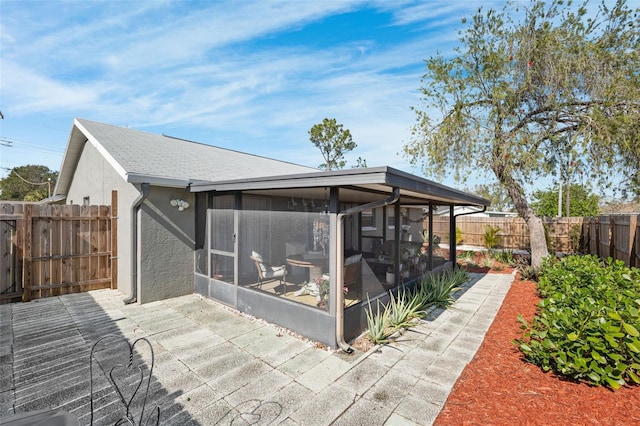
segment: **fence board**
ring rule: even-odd
[[[622,260],[626,265],[630,265],[631,258],[632,242],[630,238],[631,234],[631,216],[614,216],[612,223],[612,249],[614,258]]]
[[[16,221],[13,205],[9,204],[0,205],[0,237],[0,297],[4,299],[12,298],[18,290],[16,277],[17,257],[15,250],[15,239],[17,238]]]
[[[594,217],[590,219],[590,225],[589,232],[590,236],[589,243],[589,249],[588,253],[598,255],[599,245],[599,222],[598,218]]]
[[[597,255],[602,258],[610,257],[613,255],[612,251],[612,222],[611,217],[607,216],[599,216],[599,225],[598,236],[599,240],[598,249]]]
[[[16,282],[15,288],[24,301],[75,292],[111,287],[112,278],[111,249],[117,242],[111,232],[112,224],[117,219],[112,217],[110,206],[89,206],[17,204],[0,204],[0,269],[0,303],[15,299],[16,293],[9,297],[3,294],[11,291],[11,282]]]
[[[481,247],[485,247],[484,238],[488,226],[499,228],[498,234],[499,238],[498,247],[508,249],[528,250],[530,246],[530,239],[527,223],[521,218],[498,218],[474,216],[461,216],[456,219],[456,225],[462,232],[462,244]],[[580,246],[582,223],[583,219],[578,217],[570,218],[544,218],[543,223],[548,231],[549,245],[549,250],[559,252],[572,252],[577,250]],[[449,243],[449,217],[433,217],[434,233],[442,238],[442,242]]]
[[[111,261],[111,289],[116,289],[118,281],[118,261],[117,238],[117,233],[118,199],[116,190],[112,190],[111,205],[111,217],[110,221],[111,233],[111,238],[109,242],[111,250],[111,256],[109,260]]]
[[[630,239],[633,241],[632,246],[633,248],[631,257],[633,261],[631,266],[634,266],[640,268],[640,214],[635,219],[635,227],[634,236]]]

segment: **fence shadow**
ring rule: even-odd
[[[129,408],[138,423],[139,414],[143,403],[146,408],[143,423],[156,406],[160,408],[160,423],[198,425],[183,408],[178,398],[184,390],[167,390],[151,370],[152,362],[149,349],[139,344],[132,348],[131,357],[138,369],[134,375],[143,377],[150,384],[146,402],[138,397],[134,398],[136,382],[128,381],[127,373],[115,378],[121,389],[115,388],[105,372],[111,371],[110,365],[122,364],[126,367],[129,360],[129,352],[120,350],[123,346],[115,343],[92,354],[93,345],[107,335],[115,342],[127,342],[130,346],[139,337],[138,332],[118,310],[107,311],[88,292],[38,300],[27,303],[1,305],[0,336],[3,349],[0,353],[2,361],[4,379],[0,381],[0,407],[2,415],[18,414],[39,410],[59,409],[71,413],[83,425],[93,424],[98,425],[113,424],[127,416],[127,408],[123,401],[132,401]],[[92,424],[91,390],[93,386],[93,420]],[[93,372],[90,367],[92,358],[98,359],[93,361]]]

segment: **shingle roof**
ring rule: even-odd
[[[61,170],[59,184],[56,188],[56,194],[64,194],[70,182],[85,141],[92,143],[122,176],[129,182],[146,182],[159,184],[173,182],[168,186],[184,186],[193,181],[215,181],[318,171],[316,169],[295,164],[167,136],[144,132],[83,119],[75,119]]]

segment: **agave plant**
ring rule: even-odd
[[[405,328],[409,326],[412,319],[420,317],[424,312],[421,308],[421,300],[410,292],[401,289],[398,293],[397,298],[390,291],[390,301],[387,307],[388,312],[388,323],[390,327],[396,328]]]
[[[389,323],[389,315],[388,311],[378,299],[377,304],[377,308],[375,314],[367,295],[368,310],[366,310],[367,323],[368,329],[366,334],[370,340],[377,344],[385,343],[388,342],[387,334]]]
[[[459,285],[466,281],[468,276],[464,270],[458,268],[438,275],[431,275],[423,277],[420,284],[418,292],[418,297],[421,301],[421,308],[425,309],[430,306],[434,305],[445,308],[449,307],[454,302],[453,293],[457,290]]]

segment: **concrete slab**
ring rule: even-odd
[[[363,395],[388,372],[390,368],[379,363],[371,358],[367,358],[351,369],[337,380],[336,383],[344,387],[354,391],[357,395]]]
[[[292,378],[277,370],[271,370],[251,380],[245,385],[223,398],[233,406],[236,406],[249,399],[253,399],[265,401],[269,401],[271,396],[276,393],[289,384],[293,382]]]
[[[384,404],[380,404],[375,401],[362,398],[358,400],[336,419],[333,426],[376,425],[384,424],[392,413],[393,411],[393,407]]]
[[[296,381],[314,392],[319,392],[340,377],[349,370],[350,364],[335,357],[329,357],[324,360],[301,375],[296,378]]]
[[[388,372],[379,380],[374,384],[369,389],[362,397],[381,405],[387,406],[393,409],[402,401],[417,382],[418,378],[414,377],[393,369]]]
[[[476,274],[457,296],[457,301],[449,310],[435,309],[412,329],[390,344],[353,355],[323,350],[262,321],[238,314],[225,307],[195,294],[145,305],[122,305],[123,295],[113,289],[61,296],[27,303],[0,306],[0,415],[39,409],[62,408],[77,416],[83,424],[88,424],[90,415],[88,359],[92,344],[107,333],[132,340],[146,336],[154,347],[155,361],[148,402],[161,406],[162,425],[228,425],[241,423],[297,425],[429,425],[433,423],[460,373],[473,357],[509,288],[513,276]],[[103,374],[96,381],[96,420],[114,423],[122,406],[115,391]],[[150,358],[144,358],[144,372],[149,370]],[[135,359],[142,355],[137,349]]]
[[[418,424],[394,412],[395,413],[392,413],[384,424],[386,426],[417,426]]]
[[[312,426],[326,426],[331,424],[356,401],[356,395],[354,391],[332,383],[332,385],[315,394],[315,396],[304,403],[293,413],[289,417],[299,425]]]
[[[314,367],[327,358],[331,356],[330,352],[311,346],[278,366],[277,368],[287,374],[292,378],[296,378],[310,369]]]

